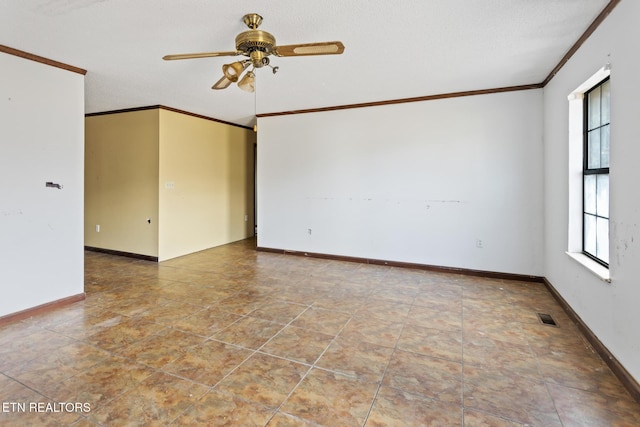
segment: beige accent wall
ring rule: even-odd
[[[156,109],[86,117],[85,125],[85,245],[100,248],[158,257],[158,167],[159,149],[158,144],[159,124],[159,111]],[[100,225],[100,232],[96,231],[96,225]]]
[[[160,218],[159,247],[160,261],[250,237],[254,235],[254,182],[253,171],[255,134],[249,130],[166,110],[160,110],[159,214]]]
[[[95,247],[158,257],[160,261],[254,236],[254,165],[255,133],[250,130],[160,108],[156,109],[86,117],[86,144],[85,245]],[[100,224],[100,233],[95,230],[96,224]]]

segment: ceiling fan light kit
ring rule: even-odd
[[[251,93],[255,90],[255,70],[267,66],[272,69],[273,75],[277,72],[279,67],[270,65],[270,55],[281,57],[342,54],[345,46],[339,41],[323,42],[277,46],[275,37],[271,33],[258,29],[263,19],[259,14],[253,13],[244,16],[243,21],[250,29],[241,33],[236,36],[236,51],[211,52],[165,55],[163,60],[174,60],[243,55],[249,59],[222,65],[223,77],[213,85],[212,89],[218,90],[227,88],[232,83],[237,83],[240,88]],[[252,69],[246,72],[243,78],[239,77],[251,65]]]
[[[222,70],[225,77],[232,82],[238,82],[239,77],[248,65],[248,62],[235,62],[230,64],[226,64],[222,66]]]
[[[250,69],[245,75],[238,83],[238,87],[243,90],[251,93],[255,91],[255,76],[254,72]]]

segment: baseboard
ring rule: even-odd
[[[478,270],[414,263],[366,258],[345,256],[328,254],[289,250],[261,247],[257,246],[256,250],[258,251],[298,256],[352,262],[376,265],[380,265],[404,268],[427,270],[428,271],[441,272],[507,280],[511,280],[542,283],[544,278],[540,276],[518,274]]]
[[[580,317],[571,307],[550,282],[545,277],[543,282],[547,288],[571,319],[575,323],[594,349],[617,377],[635,400],[640,403],[640,384],[634,378],[614,356],[591,330]]]
[[[27,309],[10,314],[0,317],[0,326],[22,320],[34,316],[43,314],[80,301],[85,300],[85,293],[83,293],[71,296],[53,301]]]
[[[116,255],[126,257],[138,259],[149,261],[158,262],[158,257],[127,252],[108,249],[93,247],[89,246],[85,246],[84,249],[88,251],[104,253],[112,255]]]

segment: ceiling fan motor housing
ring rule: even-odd
[[[236,49],[244,54],[248,56],[253,50],[259,50],[267,54],[273,54],[273,48],[276,43],[275,37],[271,34],[265,31],[259,30],[250,30],[240,33],[236,38]]]
[[[252,62],[255,67],[261,67],[265,64],[264,59],[273,53],[273,48],[276,43],[275,37],[271,34],[265,31],[259,30],[250,30],[240,33],[236,38],[236,50],[246,56],[250,57]],[[268,59],[266,63],[268,64]]]

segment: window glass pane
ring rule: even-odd
[[[584,127],[585,134],[583,188],[583,251],[604,264],[609,264],[609,223],[610,207],[609,192],[610,140],[610,84],[608,80],[590,91],[586,96],[585,105],[586,111]]]
[[[595,215],[596,213],[596,175],[584,175],[584,212]]]
[[[597,226],[596,224],[597,232],[596,257],[608,264],[609,262],[609,220],[602,218],[597,218]]]
[[[609,159],[610,127],[609,125],[604,125],[600,130],[600,167],[604,168],[609,166]]]
[[[584,251],[596,256],[596,217],[588,214],[584,214]]]
[[[601,123],[606,124],[610,122],[610,82],[609,80],[601,85]]]
[[[601,92],[600,86],[592,91],[588,94],[589,102],[588,108],[589,110],[588,125],[588,129],[592,129],[596,127],[600,126],[601,122],[600,108]]]
[[[600,140],[600,129],[588,132],[588,137],[587,168],[590,169],[600,168],[601,147]]]
[[[609,175],[594,175],[597,177],[597,181],[596,212],[598,216],[609,217]]]

